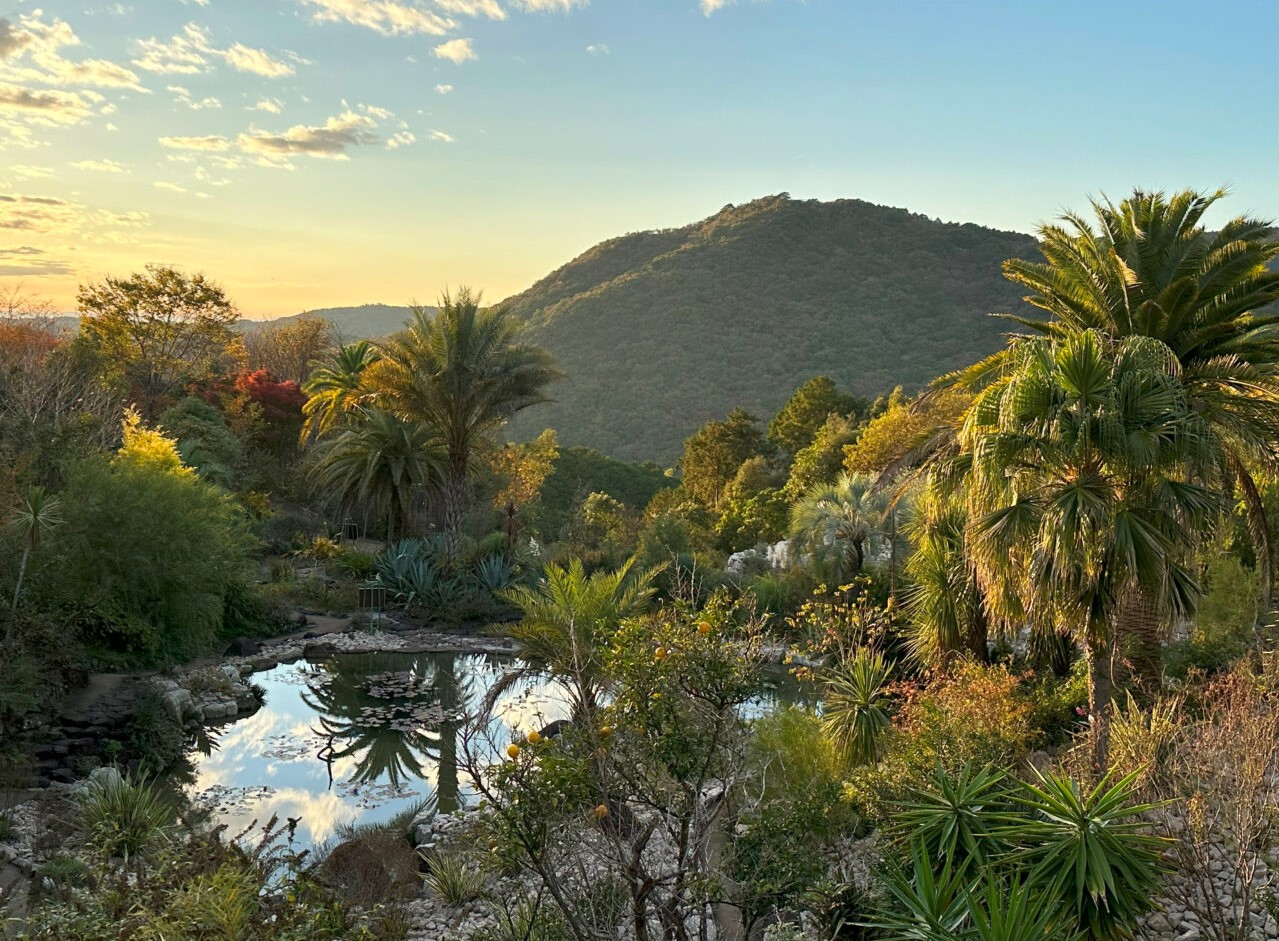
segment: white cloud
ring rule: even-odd
[[[378,143],[380,139],[369,130],[377,125],[372,118],[348,110],[327,120],[320,126],[296,125],[281,133],[273,134],[268,132],[252,131],[239,135],[236,140],[237,148],[248,154],[269,157],[286,157],[290,155],[307,155],[320,158],[347,159],[347,147]]]
[[[152,184],[154,188],[179,193],[185,193],[186,189],[180,185],[167,181],[156,181]]]
[[[704,15],[708,17],[716,11],[731,4],[734,0],[700,0],[700,6]]]
[[[474,51],[471,38],[457,38],[434,46],[433,53],[438,58],[445,59],[457,64],[478,58]]]
[[[454,90],[454,86],[450,84],[438,84],[434,87],[436,92],[441,95],[446,95],[450,93]]]
[[[198,74],[212,70],[211,60],[220,59],[237,71],[246,72],[270,78],[278,78],[294,74],[295,70],[293,65],[275,57],[265,50],[250,47],[238,42],[225,49],[219,49],[214,45],[209,30],[195,23],[188,23],[181,32],[164,41],[154,37],[134,41],[139,56],[131,61],[133,65],[146,71],[161,74]],[[308,61],[289,53],[285,54],[304,65]]]
[[[599,43],[589,44],[586,48],[586,52],[591,55],[596,56],[609,55],[611,51],[607,44]]]
[[[533,12],[568,12],[575,8],[588,6],[589,0],[514,0],[516,6],[526,11]]]
[[[7,172],[20,179],[40,179],[51,178],[57,175],[55,170],[50,167],[34,165],[14,165],[7,168]]]
[[[372,117],[382,120],[386,120],[393,117],[393,113],[387,109],[376,106],[366,105],[360,105],[359,108]]]
[[[283,109],[283,104],[280,100],[272,98],[262,98],[248,109],[267,112],[273,114],[280,114]]]
[[[225,151],[231,148],[232,142],[225,137],[216,135],[209,135],[205,136],[182,136],[160,137],[159,142],[163,147],[182,150],[217,151]]]
[[[118,213],[108,210],[91,208],[75,202],[61,198],[0,194],[0,230],[21,231],[39,233],[73,233],[89,241],[128,241],[127,236],[117,230],[140,227],[149,224],[149,215],[141,212]]]
[[[249,47],[237,42],[224,52],[226,60],[235,70],[251,73],[270,78],[274,78],[292,75],[295,70],[292,65],[274,58],[264,50]]]
[[[410,145],[416,141],[416,136],[410,131],[404,130],[396,133],[389,138],[386,143],[387,149],[397,149],[401,147]]]
[[[112,160],[105,159],[103,160],[84,160],[71,163],[68,165],[77,169],[99,172],[118,174],[129,172],[124,165]]]
[[[88,59],[73,61],[64,57],[61,50],[78,46],[82,43],[68,23],[55,18],[46,24],[39,9],[30,14],[23,16],[16,23],[0,17],[0,79],[35,84],[105,88],[125,88],[145,93],[136,74],[128,68],[105,59]]]
[[[188,89],[182,86],[171,85],[166,86],[166,90],[174,94],[177,100],[193,110],[220,109],[223,105],[217,97],[206,97],[202,99],[194,99]]]
[[[344,22],[374,30],[385,35],[418,34],[444,36],[458,27],[457,21],[413,0],[321,0],[300,0],[305,5],[315,9],[314,18],[319,21]]]
[[[451,135],[443,131],[436,129],[431,129],[429,136],[429,140],[447,143],[451,143],[455,142],[455,138]]]
[[[0,114],[13,115],[27,123],[43,125],[71,125],[80,123],[92,113],[92,100],[87,92],[74,92],[43,89],[37,90],[6,83],[0,83]]]

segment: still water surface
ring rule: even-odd
[[[506,671],[522,665],[517,660],[476,653],[375,653],[339,656],[322,663],[283,664],[251,678],[267,690],[265,704],[258,712],[223,728],[211,753],[194,755],[195,779],[190,792],[235,834],[276,814],[281,821],[298,817],[297,842],[303,848],[324,842],[343,824],[384,821],[422,799],[434,800],[445,813],[474,799],[473,783],[458,766],[464,716],[477,714],[486,693]],[[569,715],[564,689],[545,676],[531,675],[504,693],[497,701],[489,737],[495,750],[505,747],[514,737]],[[769,674],[758,696],[745,709],[750,716],[805,698],[795,680],[785,673]]]

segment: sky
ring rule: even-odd
[[[1279,5],[1272,0],[1076,0],[1070,4],[937,0],[326,0],[0,0],[0,284],[73,310],[77,285],[163,263],[213,276],[248,317],[272,317],[325,306],[433,301],[442,290],[470,284],[492,301],[514,294],[603,239],[633,231],[683,225],[758,196],[787,191],[795,198],[859,198],[940,218],[1026,232],[1099,194],[1120,197],[1133,189],[1229,188],[1219,215],[1279,216]]]

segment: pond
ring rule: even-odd
[[[301,849],[325,842],[344,824],[382,822],[423,799],[435,802],[441,812],[449,812],[473,799],[475,789],[458,762],[464,716],[477,714],[486,694],[507,671],[523,665],[517,660],[481,653],[353,653],[322,662],[283,664],[251,677],[266,690],[265,704],[256,713],[221,729],[211,752],[194,755],[195,776],[190,793],[234,834],[276,815],[280,821],[298,817],[297,843]],[[520,735],[569,715],[563,688],[544,675],[530,674],[497,698],[489,735],[495,752]],[[744,708],[748,715],[764,714],[782,704],[806,700],[799,683],[787,673],[777,670],[767,673],[759,695]]]

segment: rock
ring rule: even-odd
[[[300,627],[304,627],[308,624],[307,615],[302,611],[298,610],[293,612],[290,619],[292,623]]]
[[[163,695],[163,700],[179,719],[194,711],[194,703],[192,695],[188,690],[180,688],[166,689]]]
[[[309,643],[303,648],[302,655],[304,659],[311,660],[321,660],[330,658],[334,656],[338,653],[337,647],[331,643]]]
[[[333,849],[318,869],[318,875],[322,882],[347,899],[362,905],[371,905],[415,894],[420,887],[417,853],[399,835],[383,833],[360,837],[342,843]]]
[[[115,767],[105,766],[94,769],[89,775],[88,779],[89,785],[104,788],[119,786],[123,780],[121,774]]]
[[[303,639],[314,639],[319,637],[323,635],[313,631],[306,631],[302,636]]]
[[[232,641],[226,652],[226,656],[254,656],[260,653],[260,645],[254,640],[250,638],[241,636]]]

